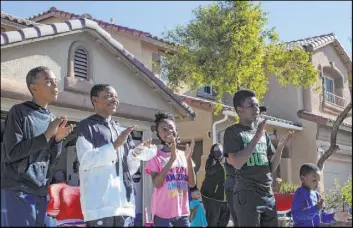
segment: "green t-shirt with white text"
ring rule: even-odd
[[[272,193],[271,185],[272,183],[271,169],[269,160],[275,152],[275,150],[272,144],[269,136],[266,131],[257,144],[247,162],[239,170],[235,169],[235,184],[234,191],[245,190],[258,190],[262,191],[266,193]],[[256,132],[256,128],[253,128],[239,124],[235,124],[227,128],[224,135],[224,153],[227,158],[229,153],[236,153],[246,148],[254,136]]]

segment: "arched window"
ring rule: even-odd
[[[92,62],[92,52],[91,48],[84,43],[80,41],[74,41],[69,48],[68,57],[67,77],[65,77],[64,82],[64,88],[68,91],[81,93],[85,94],[89,94],[91,88],[94,84],[92,74],[93,69]]]
[[[81,78],[86,80],[89,78],[88,75],[88,63],[89,65],[88,56],[88,52],[84,47],[80,46],[76,48],[74,52],[74,76],[77,78]]]

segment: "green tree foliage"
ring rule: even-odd
[[[193,11],[195,18],[185,26],[179,26],[172,30],[168,31],[165,38],[176,45],[165,52],[165,60],[161,66],[162,70],[167,70],[169,85],[172,89],[176,89],[185,84],[192,90],[196,90],[206,84],[211,84],[216,94],[216,101],[220,102],[222,97],[225,92],[232,94],[242,86],[256,91],[259,98],[263,97],[267,89],[268,77],[275,76],[282,85],[304,86],[306,88],[314,84],[317,80],[317,72],[310,61],[310,54],[299,47],[289,47],[280,42],[274,28],[266,29],[267,15],[262,10],[260,4],[256,4],[249,1],[221,1],[205,7],[201,6]]]

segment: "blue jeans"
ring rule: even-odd
[[[45,216],[46,214],[47,200],[45,196],[37,196],[29,194],[23,192],[11,191],[1,189],[1,227],[11,227],[15,226],[18,227],[44,227]]]
[[[154,216],[154,226],[157,227],[190,227],[190,223],[189,218],[190,217],[186,216],[177,217],[169,219],[161,218],[157,216]]]

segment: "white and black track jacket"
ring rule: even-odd
[[[79,173],[80,177],[81,205],[85,221],[95,220],[107,217],[118,216],[128,216],[135,217],[135,204],[132,180],[131,175],[137,172],[140,165],[140,160],[133,160],[132,153],[134,146],[131,136],[129,136],[127,142],[116,150],[114,149],[113,144],[119,134],[124,130],[117,122],[112,119],[108,120],[96,114],[83,120],[78,123],[76,148],[80,166]]]

